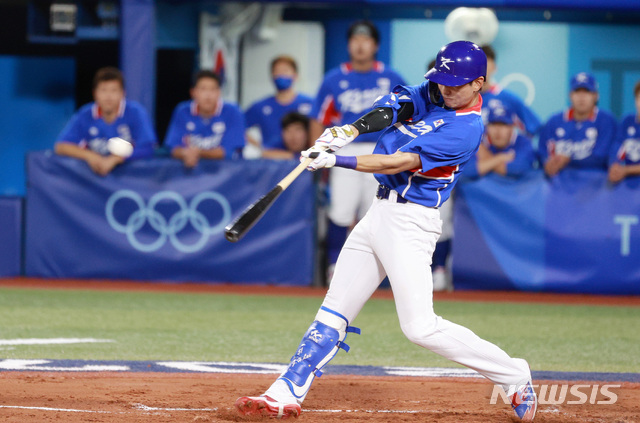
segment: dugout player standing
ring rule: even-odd
[[[378,29],[370,21],[355,21],[347,31],[349,61],[328,72],[321,85],[311,113],[311,136],[314,141],[327,127],[339,126],[353,122],[364,113],[368,112],[377,97],[388,94],[394,86],[405,83],[401,76],[376,59],[380,39]],[[328,269],[330,275],[346,238],[348,230],[358,218],[362,217],[370,205],[377,183],[371,175],[353,172],[343,169],[331,169],[329,179],[330,204],[328,213],[329,221],[326,238]],[[341,154],[352,155],[371,154],[380,133],[366,133],[344,149]]]
[[[125,85],[124,78],[119,69],[112,67],[106,67],[98,70],[93,81],[93,92],[94,102],[85,105],[78,110],[60,134],[55,144],[55,150],[57,154],[85,160],[92,170],[97,174],[103,176],[107,175],[118,165],[128,159],[110,153],[107,146],[109,138],[118,137],[133,143],[133,152],[129,159],[148,157],[152,156],[156,142],[156,136],[147,112],[139,103],[125,99]]]
[[[268,150],[286,150],[281,131],[281,122],[287,113],[296,112],[302,115],[309,115],[314,100],[309,96],[296,92],[294,85],[298,77],[298,69],[296,61],[292,57],[283,55],[273,59],[271,63],[271,76],[276,89],[276,94],[263,99],[251,105],[245,113],[247,132],[247,140],[255,145],[261,145],[263,152],[263,157],[269,157]],[[256,140],[254,129],[258,129],[260,140]]]
[[[570,84],[570,96],[571,107],[567,110],[552,115],[540,133],[538,152],[539,157],[545,172],[549,176],[554,176],[566,167],[584,169],[596,169],[607,170],[609,161],[610,153],[617,129],[617,121],[611,113],[601,110],[597,106],[599,96],[597,82],[592,74],[585,72],[581,72],[572,77]]]
[[[263,395],[255,397],[241,397],[235,402],[239,412],[246,415],[261,414],[283,418],[300,415],[302,403],[314,379],[341,348],[348,350],[345,341],[347,333],[360,331],[350,325],[385,276],[389,278],[402,331],[411,341],[448,359],[473,369],[504,389],[511,398],[515,414],[524,421],[533,421],[538,401],[532,385],[530,368],[525,360],[513,358],[497,346],[480,338],[470,330],[437,316],[433,310],[432,283],[429,265],[441,228],[438,208],[448,197],[465,165],[477,150],[483,135],[480,92],[486,73],[486,56],[478,46],[468,41],[456,41],[445,46],[438,52],[436,67],[426,74],[427,81],[418,86],[397,86],[392,93],[377,101],[373,110],[350,125],[329,128],[303,156],[315,158],[308,167],[313,170],[335,166],[366,173],[374,173],[379,185],[376,198],[365,216],[353,229],[340,254],[332,282],[321,307],[287,368]],[[389,127],[380,137],[373,154],[357,156],[336,156],[329,151],[338,151],[357,136]]]

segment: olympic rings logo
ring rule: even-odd
[[[210,236],[222,231],[225,225],[231,218],[231,207],[226,198],[217,192],[203,192],[195,196],[188,205],[180,194],[172,191],[162,191],[155,194],[151,197],[147,206],[139,194],[131,190],[118,190],[110,196],[105,207],[105,212],[108,223],[117,232],[125,234],[132,247],[139,251],[147,253],[155,251],[162,247],[168,240],[175,249],[184,253],[191,253],[199,251],[204,247]],[[205,200],[216,201],[222,209],[222,216],[216,225],[211,224],[205,215],[198,210],[198,206]],[[124,199],[128,199],[134,202],[137,209],[127,218],[125,223],[121,223],[115,218],[114,213],[117,203]],[[186,228],[187,224],[191,225],[200,235],[197,241],[191,244],[185,244],[178,238],[178,234]],[[136,234],[148,223],[153,230],[160,235],[151,243],[145,243],[139,240]],[[168,201],[176,204],[180,209],[168,218],[156,210],[156,206],[163,201]]]

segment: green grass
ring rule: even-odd
[[[176,360],[262,362],[288,362],[321,303],[322,298],[240,296],[234,295],[41,290],[0,288],[0,339],[74,337],[113,339],[113,343],[0,347],[0,358],[114,360]],[[512,355],[528,359],[532,368],[538,370],[619,372],[638,372],[640,368],[640,333],[637,329],[640,318],[640,308],[630,307],[450,302],[436,303],[436,312],[447,319],[467,327],[482,337],[500,346]],[[337,364],[443,367],[451,367],[456,365],[409,342],[400,330],[393,300],[369,300],[354,324],[363,329],[363,336],[350,335],[348,341],[352,348],[349,354],[342,352],[331,362]]]

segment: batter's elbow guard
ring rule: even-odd
[[[392,125],[398,122],[398,112],[402,106],[403,103],[412,102],[410,97],[403,93],[392,93],[387,95],[378,97],[374,102],[373,108],[386,108],[392,111],[393,116],[391,124]]]

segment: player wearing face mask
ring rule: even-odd
[[[245,113],[247,132],[247,138],[250,143],[261,147],[263,151],[276,149],[281,150],[286,149],[281,134],[280,122],[285,115],[292,112],[296,112],[306,116],[311,110],[313,99],[295,90],[295,82],[297,78],[297,65],[294,59],[288,56],[278,56],[271,62],[271,77],[276,90],[274,95],[263,99],[251,105]]]

